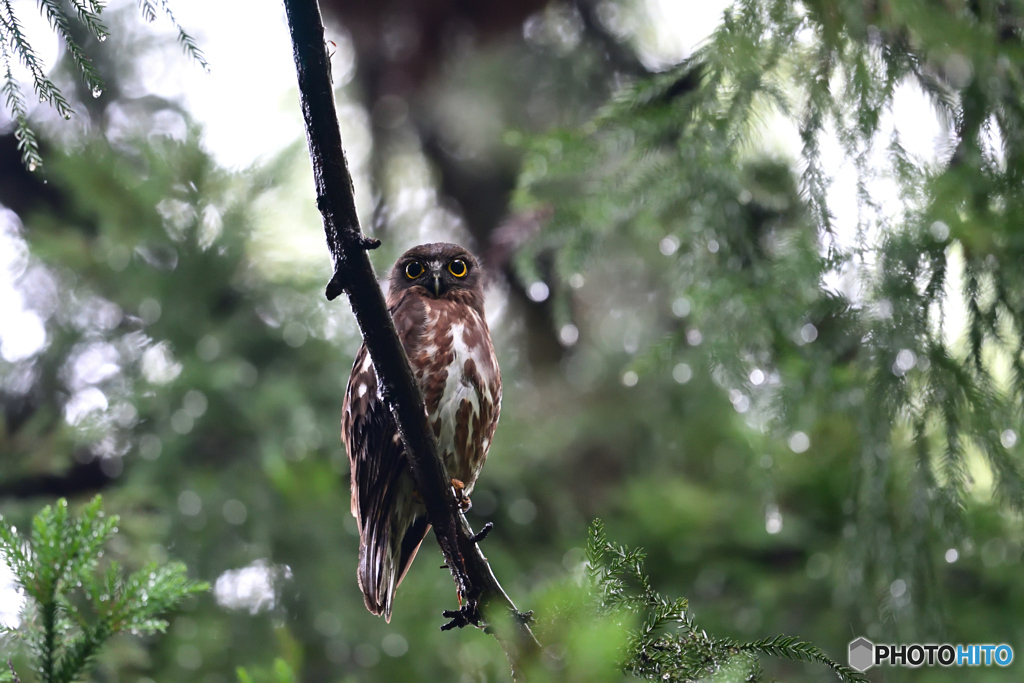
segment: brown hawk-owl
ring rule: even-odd
[[[426,410],[449,478],[464,509],[484,462],[497,425],[501,399],[500,374],[484,314],[483,273],[472,254],[455,244],[435,243],[413,247],[398,259],[391,273],[387,304],[424,398]],[[429,528],[425,508],[414,484],[394,418],[379,394],[376,374],[365,344],[357,352],[345,396],[342,419],[342,435],[351,463],[352,514],[357,520],[360,538],[358,577],[367,610],[390,621],[395,590],[403,578]]]

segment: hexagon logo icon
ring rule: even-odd
[[[873,666],[874,644],[865,638],[861,637],[853,641],[849,645],[849,663],[850,667],[860,672],[864,672],[869,668]]]

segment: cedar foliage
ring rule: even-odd
[[[640,627],[630,632],[623,669],[637,678],[654,681],[691,682],[702,680],[760,682],[765,680],[757,659],[761,655],[821,664],[828,667],[845,683],[866,683],[867,679],[861,674],[831,659],[815,646],[798,638],[782,635],[746,642],[710,635],[695,623],[685,598],[667,599],[656,591],[643,567],[645,553],[638,549],[629,549],[608,542],[602,521],[595,519],[590,528],[586,553],[588,588],[600,614],[630,613],[639,617]]]
[[[702,360],[720,387],[731,392],[750,426],[784,441],[801,429],[818,442],[814,429],[834,417],[854,433],[860,455],[849,464],[853,488],[848,503],[846,594],[868,622],[877,606],[854,596],[885,594],[895,577],[909,577],[909,600],[885,601],[884,610],[919,614],[921,629],[942,620],[934,580],[945,549],[966,537],[964,509],[976,471],[991,471],[993,500],[1014,519],[1024,510],[1024,479],[1020,440],[1024,402],[1024,193],[1024,89],[1020,3],[1005,2],[941,5],[909,0],[878,5],[848,1],[799,5],[779,0],[743,0],[731,8],[709,42],[675,71],[628,85],[586,125],[537,138],[528,151],[518,194],[520,206],[552,205],[554,218],[520,261],[527,273],[538,254],[555,254],[563,322],[571,319],[570,279],[615,249],[645,258],[660,310],[685,310],[681,324],[661,330],[634,366],[643,376],[668,371],[697,335]],[[920,88],[949,128],[950,142],[936,163],[913,157],[888,117],[900,87]],[[840,236],[821,150],[831,134],[856,175],[857,216]],[[801,147],[797,162],[757,150],[779,128],[798,131]],[[963,338],[952,335],[948,319],[959,306],[965,309]],[[837,275],[853,276],[855,288],[837,289]],[[883,196],[894,187],[896,202]],[[752,382],[754,370],[767,381]]]
[[[31,88],[40,100],[53,107],[62,118],[69,119],[76,112],[56,83],[48,76],[46,66],[25,36],[22,23],[9,0],[3,0],[0,4],[0,54],[3,70],[3,83],[0,90],[5,105],[14,118],[16,125],[15,134],[23,163],[32,171],[42,165],[38,137],[28,121],[29,114],[24,94],[12,71],[12,64],[19,62],[31,73]],[[105,5],[101,0],[71,0],[69,4],[57,0],[39,0],[39,9],[63,44],[75,68],[80,74],[93,98],[103,95],[104,84],[100,75],[78,41],[74,38],[71,27],[72,15],[68,10],[70,5],[81,26],[85,28],[90,36],[103,43],[110,34],[102,18]],[[210,66],[194,38],[179,24],[167,0],[138,0],[141,14],[147,22],[154,22],[161,13],[169,20],[177,32],[182,51],[207,72]]]
[[[117,633],[151,634],[165,631],[169,623],[161,616],[192,594],[208,590],[208,584],[188,580],[184,564],[172,562],[161,565],[152,563],[125,577],[117,561],[102,562],[104,549],[117,532],[118,516],[105,516],[101,508],[101,499],[98,495],[76,517],[69,514],[67,500],[59,499],[54,506],[46,506],[33,518],[30,537],[22,538],[15,529],[0,517],[0,555],[12,570],[16,583],[27,598],[22,613],[23,623],[17,631],[4,626],[0,635],[22,641],[31,655],[40,683],[71,683],[84,677],[106,641]]]

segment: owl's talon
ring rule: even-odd
[[[519,623],[528,625],[534,623],[534,613],[531,609],[530,611],[524,612],[515,611],[513,616]]]
[[[478,606],[475,601],[468,601],[457,610],[446,610],[442,613],[444,617],[451,620],[440,627],[442,631],[446,631],[470,625],[480,626],[481,618]]]
[[[452,477],[451,482],[461,512],[463,513],[467,512],[472,508],[472,504],[468,496],[464,493],[465,485],[461,480]]]

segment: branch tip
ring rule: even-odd
[[[478,533],[474,534],[470,539],[473,544],[477,544],[486,538],[486,537],[494,527],[493,522],[487,522],[481,529]]]
[[[345,279],[342,275],[340,270],[336,270],[325,290],[325,295],[328,301],[332,301],[339,296],[346,290]]]

